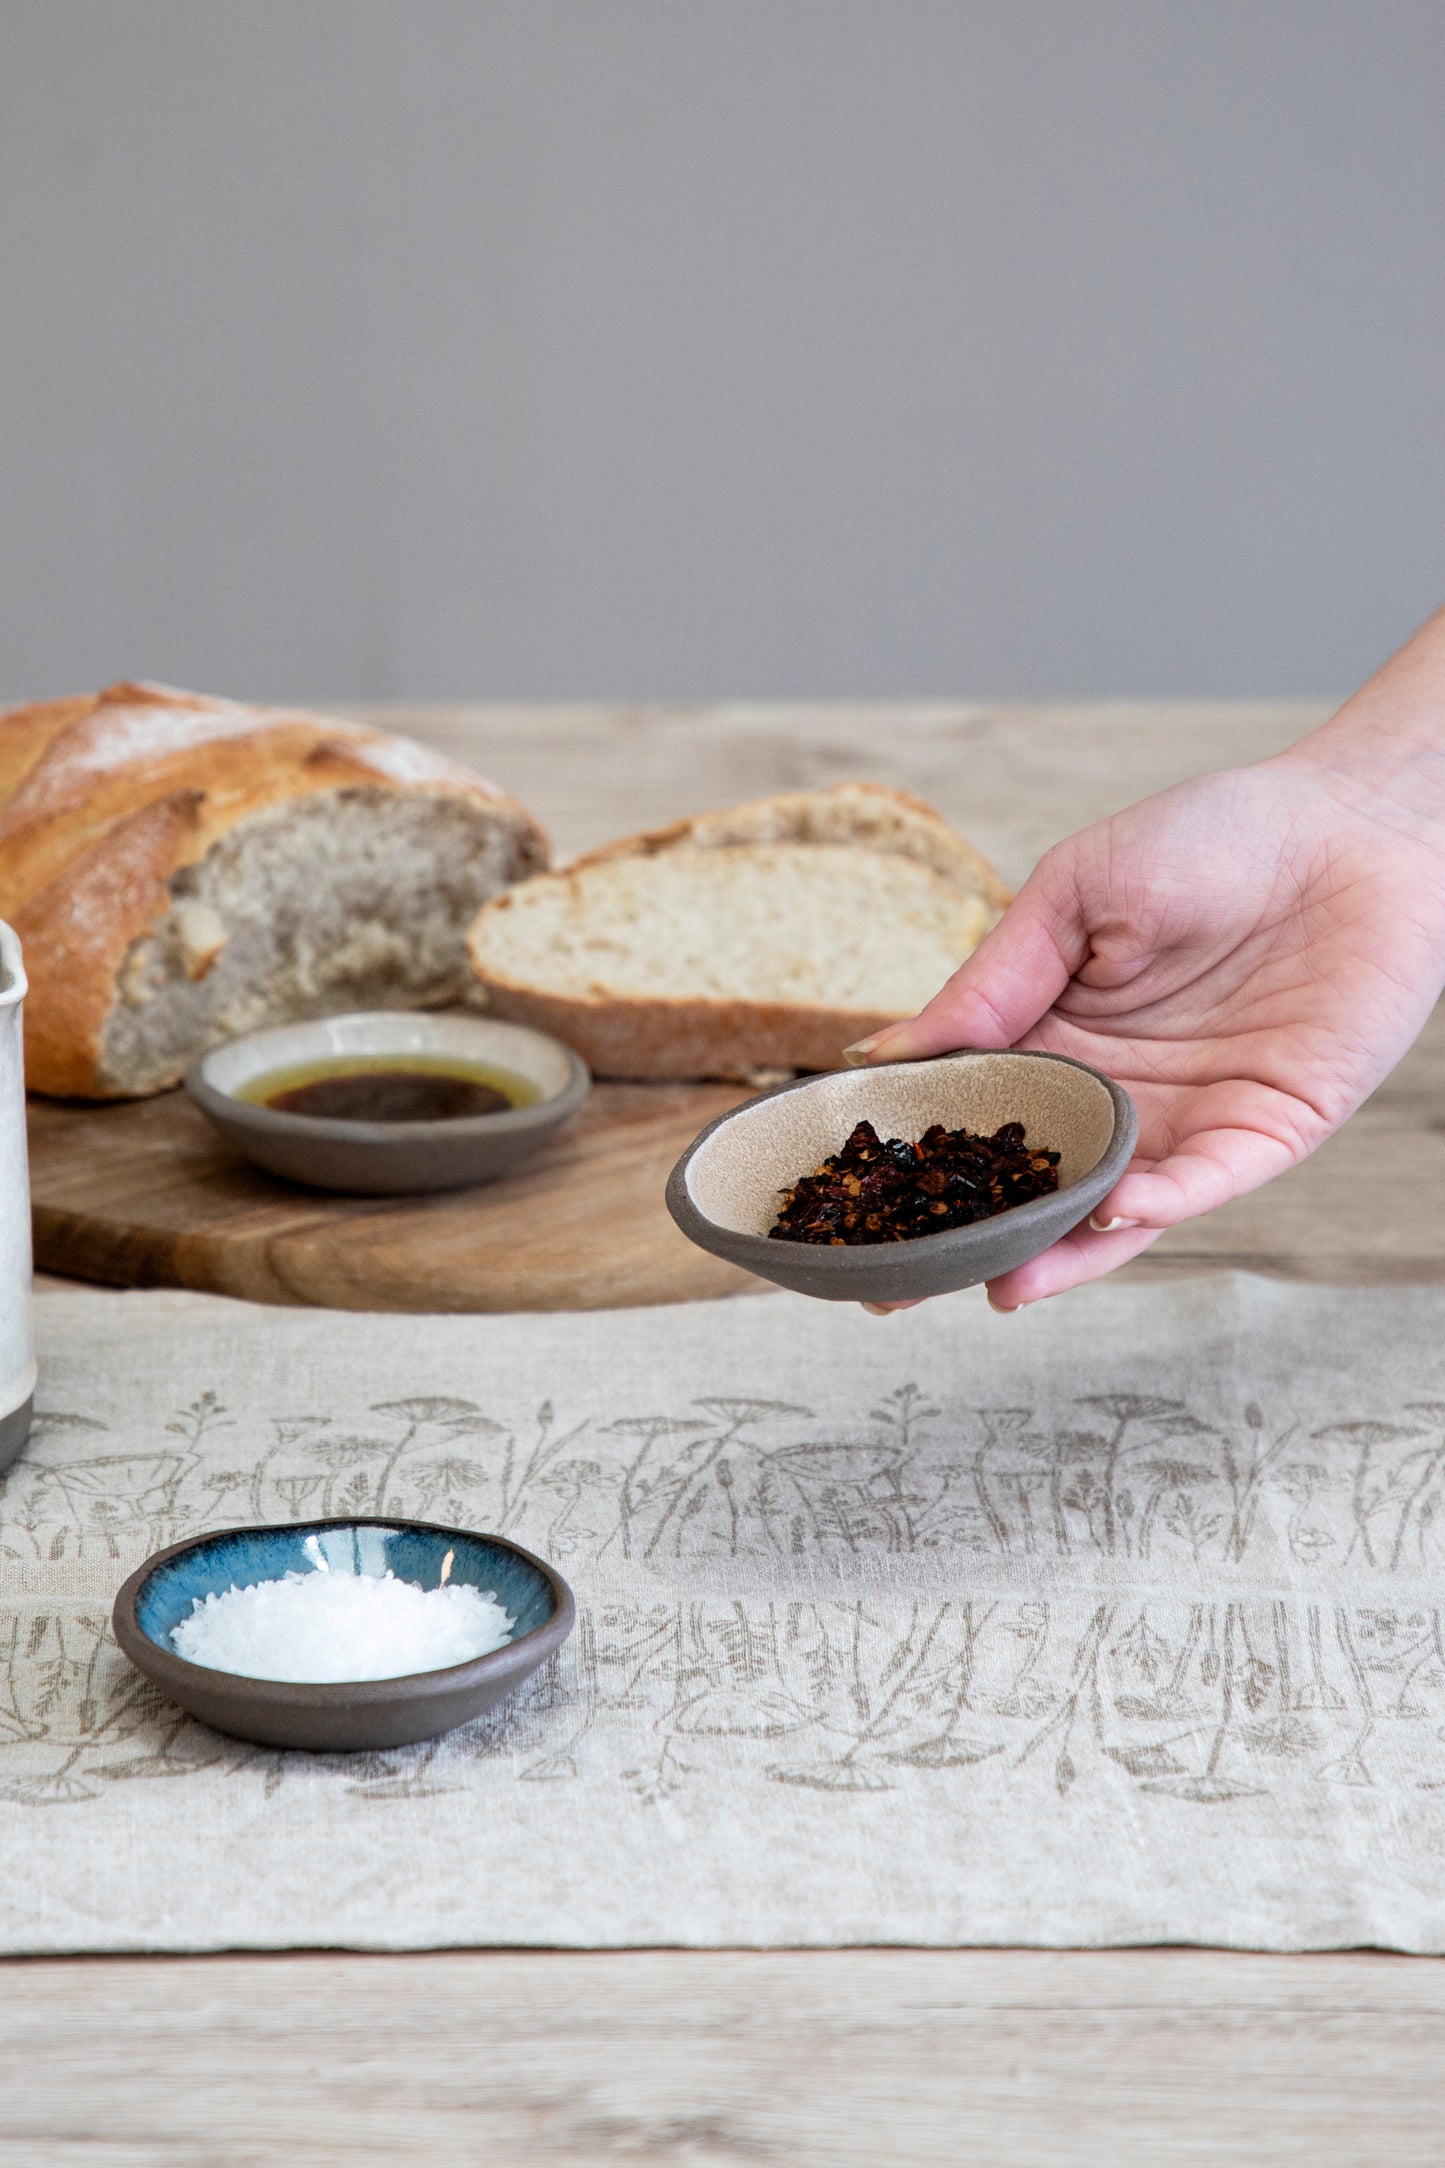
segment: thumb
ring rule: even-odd
[[[965,1047],[1004,1048],[1017,1044],[1052,1006],[1089,953],[1089,936],[1083,923],[1076,886],[1057,852],[1046,855],[998,924],[915,1018],[877,1033],[848,1049],[845,1057],[856,1065],[923,1058]]]

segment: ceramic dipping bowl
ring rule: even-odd
[[[374,1011],[343,1014],[251,1033],[209,1051],[194,1063],[183,1081],[193,1101],[235,1148],[264,1170],[310,1186],[359,1195],[411,1194],[477,1185],[509,1172],[529,1157],[578,1110],[590,1090],[590,1075],[581,1058],[558,1040],[526,1026],[459,1012]],[[237,1096],[258,1078],[334,1058],[368,1056],[449,1058],[504,1069],[536,1086],[541,1095],[533,1104],[458,1119],[396,1122],[320,1118],[266,1107]]]
[[[233,1529],[204,1535],[159,1551],[124,1582],[111,1617],[116,1639],[129,1660],[171,1700],[214,1729],[267,1746],[328,1751],[393,1748],[435,1736],[488,1711],[517,1689],[566,1640],[575,1622],[575,1601],[566,1583],[547,1563],[501,1537],[414,1521],[381,1517]],[[169,1636],[198,1598],[298,1571],[385,1574],[425,1587],[462,1583],[492,1592],[516,1621],[511,1641],[489,1654],[438,1670],[390,1678],[340,1683],[293,1683],[255,1679],[202,1666],[178,1654]]]
[[[923,1061],[846,1070],[789,1082],[740,1105],[704,1129],[672,1171],[666,1197],[673,1218],[692,1242],[780,1285],[827,1300],[885,1303],[935,1296],[990,1280],[1043,1251],[1086,1218],[1124,1172],[1137,1142],[1137,1115],[1128,1094],[1101,1073],[1065,1057],[1039,1053],[978,1051]],[[916,1140],[933,1123],[990,1135],[1005,1121],[1023,1122],[1030,1145],[1060,1151],[1058,1191],[969,1226],[903,1241],[855,1246],[812,1245],[768,1238],[783,1192],[839,1150],[857,1122],[871,1120],[881,1139]]]

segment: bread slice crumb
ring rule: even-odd
[[[1008,898],[994,871],[930,807],[876,786],[852,784],[726,810],[593,853],[563,873],[536,877],[497,898],[479,914],[470,939],[472,965],[496,1012],[558,1032],[603,1076],[742,1076],[835,1066],[849,1041],[920,1009],[984,937]]]

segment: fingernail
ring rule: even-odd
[[[845,1064],[851,1066],[867,1066],[871,1055],[882,1034],[874,1034],[842,1049],[842,1058]]]
[[[866,1313],[876,1316],[890,1316],[894,1313],[891,1308],[887,1306],[869,1302],[863,1302],[859,1305]]]
[[[1095,1214],[1090,1217],[1089,1225],[1095,1231],[1105,1234],[1138,1227],[1141,1223],[1138,1219],[1120,1216],[1102,1220]]]
[[[986,1298],[989,1306],[997,1315],[1015,1315],[1024,1305],[1018,1304],[1005,1304],[996,1299],[992,1292],[988,1292]]]

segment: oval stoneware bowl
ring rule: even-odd
[[[780,1285],[827,1300],[889,1303],[934,1296],[991,1280],[1042,1251],[1086,1218],[1127,1168],[1137,1137],[1137,1115],[1127,1092],[1099,1072],[1065,1057],[1041,1053],[979,1051],[803,1078],[768,1091],[725,1114],[702,1132],[672,1171],[666,1196],[673,1218],[694,1243]],[[841,1148],[856,1123],[871,1120],[881,1138],[915,1141],[934,1123],[991,1135],[1003,1122],[1022,1121],[1029,1145],[1061,1153],[1059,1190],[978,1223],[909,1240],[857,1246],[810,1245],[768,1238],[783,1192]]]
[[[374,1011],[338,1015],[251,1033],[210,1050],[191,1066],[184,1087],[204,1114],[238,1150],[260,1167],[298,1183],[353,1194],[413,1194],[468,1186],[497,1178],[530,1157],[580,1108],[590,1089],[590,1074],[578,1054],[547,1034],[502,1020],[453,1012]],[[382,1122],[323,1118],[275,1110],[236,1095],[267,1075],[337,1056],[452,1057],[510,1071],[540,1092],[535,1103],[453,1120]]]
[[[575,1602],[565,1581],[546,1562],[499,1536],[380,1516],[217,1531],[170,1546],[151,1557],[121,1586],[111,1620],[117,1641],[128,1658],[174,1702],[217,1730],[264,1745],[330,1751],[396,1747],[429,1738],[485,1713],[511,1694],[565,1641],[575,1622]],[[389,1569],[405,1581],[430,1589],[448,1580],[493,1592],[516,1622],[511,1639],[498,1650],[447,1668],[389,1678],[335,1683],[298,1683],[256,1679],[203,1666],[180,1656],[169,1639],[173,1628],[191,1613],[193,1600],[299,1570],[384,1574]]]

